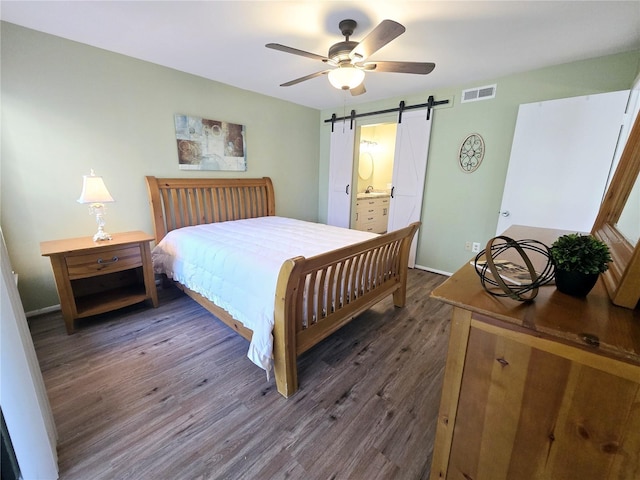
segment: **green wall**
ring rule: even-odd
[[[524,103],[628,89],[632,86],[640,66],[640,51],[636,51],[551,67],[510,76],[369,103],[355,107],[356,113],[365,113],[397,107],[401,99],[408,105],[425,103],[431,94],[438,100],[450,99],[450,104],[439,108],[434,112],[422,212],[422,226],[419,232],[417,266],[441,272],[454,272],[474,255],[464,249],[466,241],[479,242],[483,245],[496,234],[497,222],[519,104]],[[330,125],[323,122],[334,113],[339,117],[343,116],[343,106],[335,109],[322,111],[319,184],[320,197],[319,217],[322,222],[326,220],[330,131]],[[460,170],[456,162],[460,143],[468,134],[475,132],[480,133],[485,140],[486,152],[483,162],[475,173],[467,174]],[[496,99],[461,104],[459,101],[462,89],[497,84]],[[380,116],[362,117],[360,125],[396,120],[396,114]]]
[[[20,274],[19,288],[26,311],[35,311],[59,303],[48,258],[40,257],[39,244],[43,240],[92,235],[97,227],[86,206],[77,203],[83,176],[92,168],[103,177],[117,202],[108,206],[106,231],[152,230],[143,176],[272,176],[276,191],[277,214],[308,220],[326,220],[328,173],[329,127],[324,121],[334,112],[341,117],[343,106],[321,112],[6,23],[1,23],[2,164],[0,170],[0,220],[13,268]],[[472,256],[463,248],[466,240],[485,242],[494,235],[518,107],[522,103],[630,88],[638,71],[640,52],[631,52],[538,70],[502,78],[393,98],[356,107],[357,113],[396,107],[402,99],[408,104],[424,103],[430,95],[451,101],[450,105],[438,108],[434,115],[417,260],[418,266],[451,273]],[[248,172],[186,172],[178,170],[173,115],[179,113],[245,124]],[[460,172],[455,161],[460,141],[471,131],[484,135],[487,153],[480,169],[471,175]],[[459,105],[461,89],[497,83],[496,99]],[[362,125],[395,120],[395,114],[365,118]]]
[[[272,177],[276,193],[276,214],[308,220],[317,220],[318,191],[319,111],[232,87],[198,77],[6,23],[1,23],[2,160],[0,179],[0,221],[14,271],[19,272],[19,290],[27,312],[59,304],[49,259],[40,256],[39,243],[45,240],[92,235],[96,231],[95,217],[89,216],[87,206],[76,203],[82,184],[82,176],[93,168],[104,180],[116,202],[108,205],[106,232],[141,230],[152,233],[144,175],[166,176]],[[175,113],[245,124],[248,172],[185,172],[178,169],[174,124]]]

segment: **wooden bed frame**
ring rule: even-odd
[[[370,240],[308,258],[300,256],[285,261],[279,273],[274,306],[275,319],[274,332],[274,366],[277,390],[287,398],[298,390],[297,357],[388,295],[393,295],[394,306],[403,307],[405,303],[409,251],[412,240],[420,224],[416,222],[407,227]],[[273,185],[269,177],[257,179],[163,178],[147,176],[146,180],[151,208],[155,238],[157,243],[171,230],[182,227],[215,222],[275,215],[275,199]],[[252,331],[225,311],[194,291],[178,284],[182,290],[212,313],[247,339],[251,339]]]

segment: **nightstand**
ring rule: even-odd
[[[156,308],[158,304],[157,293],[150,251],[150,243],[155,238],[141,231],[113,234],[113,240],[94,242],[92,237],[85,237],[42,242],[40,246],[41,254],[50,258],[60,300],[62,313],[68,334],[74,333],[74,320],[107,312],[144,301],[150,302]]]

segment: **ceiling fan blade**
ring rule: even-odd
[[[302,82],[319,76],[328,74],[330,70],[325,70],[323,71],[322,71],[307,75],[303,77],[298,78],[282,84],[279,86],[284,87],[291,86]]]
[[[352,89],[350,89],[350,92],[352,96],[357,96],[366,93],[366,90],[363,82],[358,86]]]
[[[357,67],[368,71],[383,72],[405,73],[418,74],[423,74],[423,75],[431,73],[435,67],[435,63],[427,62],[413,62],[391,61],[377,61],[375,62],[368,62],[361,65],[356,65]]]
[[[367,58],[384,46],[406,31],[405,27],[397,22],[390,20],[384,20],[378,25],[349,53],[351,59],[357,62],[361,61]]]
[[[319,55],[283,45],[275,43],[267,43],[265,47],[276,50],[284,52],[302,56],[313,59],[324,61],[328,61],[327,57]]]

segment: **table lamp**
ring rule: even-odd
[[[105,223],[103,216],[105,215],[106,209],[104,205],[106,203],[114,202],[113,198],[108,191],[102,177],[96,176],[92,168],[90,175],[83,175],[83,185],[81,194],[77,202],[83,204],[89,204],[89,215],[96,215],[96,221],[98,225],[98,231],[93,237],[94,241],[112,240],[112,236],[107,233],[103,230]]]

